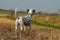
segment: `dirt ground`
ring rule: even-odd
[[[32,25],[32,28],[30,32],[28,31],[22,32],[22,34],[20,35],[22,35],[20,39],[20,36],[15,37],[15,30],[14,32],[15,28],[14,30],[15,26],[15,22],[14,24],[15,21],[4,18],[0,18],[0,40],[60,40],[60,29],[57,29],[45,27],[42,26]]]

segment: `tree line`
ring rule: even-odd
[[[0,11],[7,12],[9,12],[14,9],[5,10],[7,9],[0,9]],[[26,11],[17,11],[17,13],[26,13]]]

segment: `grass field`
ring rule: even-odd
[[[48,15],[44,16],[43,14],[43,16],[39,15],[35,15],[33,19],[34,20],[37,22],[48,25],[50,25],[48,26],[53,25],[51,27],[55,26],[56,27],[60,27],[60,16],[59,15],[57,16],[52,16]]]
[[[60,29],[60,16],[56,16],[44,15],[42,16],[38,14],[36,15],[34,15],[32,19],[33,19],[33,24],[36,24],[37,25],[49,27],[56,28]],[[7,15],[9,14],[0,14],[0,18],[7,18]],[[24,14],[20,13],[19,15],[19,13],[16,15],[21,16],[25,16],[27,14]],[[13,17],[9,19],[15,20],[15,18]],[[47,18],[48,18],[48,19],[47,20]]]
[[[60,24],[59,26],[60,22],[60,16],[49,16],[50,19],[47,21],[45,20],[47,16],[43,15],[44,16],[38,15],[34,15],[32,19],[33,19],[32,29],[31,29],[30,33],[26,32],[27,31],[23,32],[22,33],[21,39],[20,38],[20,37],[15,38],[15,30],[14,32],[15,28],[15,18],[14,17],[10,18],[7,18],[6,15],[8,14],[4,14],[4,13],[0,15],[0,40],[54,40],[60,40]],[[23,16],[27,14],[17,14],[20,16],[22,16],[23,15]],[[57,23],[58,23],[58,24],[57,25]]]

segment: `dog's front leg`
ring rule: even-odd
[[[20,26],[20,31],[23,31],[23,25]]]
[[[17,30],[18,27],[18,24],[16,22],[15,25],[15,37],[17,37],[18,28]]]

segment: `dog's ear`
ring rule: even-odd
[[[29,9],[27,9],[27,14],[29,11]]]
[[[35,10],[33,10],[33,13],[35,13]]]

